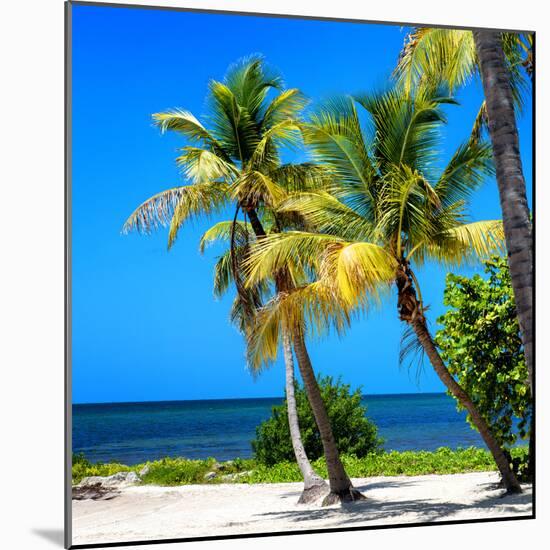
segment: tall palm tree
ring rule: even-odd
[[[338,183],[329,192],[297,193],[279,206],[280,210],[301,216],[314,232],[298,231],[269,236],[255,245],[247,263],[247,284],[256,284],[279,266],[291,261],[318,274],[317,288],[337,294],[329,303],[347,302],[351,306],[362,305],[375,288],[389,281],[396,285],[399,317],[415,336],[442,382],[468,412],[494,458],[508,492],[520,492],[521,488],[503,451],[493,436],[487,423],[477,410],[472,400],[450,374],[440,356],[428,328],[420,285],[414,266],[430,261],[453,265],[487,256],[500,248],[504,238],[501,221],[469,221],[466,208],[468,198],[492,171],[491,150],[487,143],[467,141],[457,149],[445,168],[439,172],[434,165],[440,129],[445,120],[441,105],[454,102],[427,88],[408,98],[396,89],[385,93],[333,101],[314,116],[306,129],[306,138],[318,159],[332,166]],[[364,130],[355,104],[363,105],[369,115],[370,131]],[[317,289],[311,287],[302,291],[305,307],[310,307],[308,299]],[[322,302],[324,294],[314,299]],[[331,316],[333,307],[326,306]]]
[[[208,99],[210,111],[207,119],[210,129],[189,112],[177,109],[154,115],[154,120],[162,131],[172,130],[181,133],[191,144],[185,147],[177,161],[193,184],[163,191],[143,203],[127,220],[123,230],[146,233],[160,226],[169,225],[168,247],[172,246],[183,223],[194,216],[218,213],[233,202],[235,208],[229,260],[244,317],[253,318],[256,307],[253,295],[241,284],[239,267],[235,250],[235,228],[239,211],[243,212],[258,240],[267,237],[260,212],[267,213],[283,196],[279,181],[284,180],[289,185],[306,185],[319,179],[319,168],[308,163],[297,165],[281,165],[278,151],[282,147],[295,145],[299,137],[298,117],[306,102],[304,96],[296,89],[283,90],[280,77],[269,73],[260,58],[250,58],[231,67],[223,82],[210,81]],[[296,351],[296,355],[309,400],[322,437],[327,463],[331,494],[345,500],[354,500],[361,496],[353,487],[340,460],[324,404],[315,379],[303,338],[298,334],[289,334]],[[281,266],[275,273],[277,286],[292,284],[285,274],[286,266]],[[319,479],[312,475],[306,478],[306,490],[319,484]],[[274,98],[267,97],[270,92],[275,94]]]
[[[313,502],[328,493],[329,489],[324,479],[315,472],[308,458],[301,436],[295,394],[295,375],[291,331],[287,330],[281,333],[281,339],[285,369],[285,391],[287,402],[287,414],[292,445],[296,460],[304,480],[304,487],[298,502],[303,503]],[[204,252],[206,246],[213,241],[230,241],[230,248],[217,261],[214,271],[214,291],[216,296],[222,296],[228,289],[236,274],[240,280],[242,276],[242,266],[249,254],[251,243],[257,238],[251,230],[249,223],[231,221],[229,222],[219,222],[203,234],[200,243],[200,252]],[[237,293],[233,303],[231,318],[245,336],[249,349],[251,341],[251,335],[256,319],[257,312],[250,316],[242,299],[243,291]],[[277,290],[283,286],[287,278],[279,275],[276,279],[247,288],[245,292],[250,296],[256,310],[260,309],[263,302],[267,300],[272,286]],[[262,367],[249,360],[249,365],[253,373],[257,373]],[[268,363],[269,364],[277,358],[276,352]],[[298,275],[295,269],[292,275],[294,281]],[[285,216],[277,216],[278,223]],[[265,220],[261,226],[266,227]],[[277,348],[279,343],[279,337],[276,343]],[[280,272],[288,272],[288,268]]]
[[[401,55],[395,74],[408,92],[422,80],[443,80],[451,90],[468,82],[474,74],[479,73],[482,80],[485,97],[474,126],[473,137],[477,139],[483,126],[487,126],[492,144],[508,254],[508,259],[529,375],[529,386],[532,391],[532,367],[533,361],[532,338],[532,303],[533,283],[532,229],[526,195],[526,188],[519,151],[519,142],[514,107],[521,108],[522,95],[526,88],[526,80],[522,71],[522,66],[530,77],[533,72],[533,58],[532,54],[533,34],[523,33],[504,33],[480,30],[472,31],[428,28],[416,28],[410,35]]]

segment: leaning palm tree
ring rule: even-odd
[[[469,81],[474,74],[479,73],[482,80],[485,98],[475,123],[472,137],[478,140],[482,127],[487,126],[491,140],[503,218],[504,230],[508,252],[508,259],[529,374],[529,386],[532,391],[532,365],[533,361],[532,338],[532,308],[533,278],[532,231],[525,184],[519,150],[519,142],[514,107],[521,108],[523,94],[527,85],[522,68],[531,77],[533,73],[533,35],[529,33],[503,33],[486,30],[475,31],[428,28],[415,28],[410,36],[402,51],[395,74],[407,93],[423,80],[437,80],[445,82],[451,91]]]
[[[123,230],[146,233],[161,226],[169,225],[168,247],[172,246],[182,225],[193,216],[217,214],[233,203],[234,217],[231,227],[229,263],[239,298],[239,305],[245,318],[253,318],[257,307],[254,297],[242,284],[235,244],[236,228],[239,212],[243,213],[255,236],[259,241],[267,236],[261,217],[283,198],[278,182],[284,180],[289,185],[318,185],[319,168],[309,163],[294,165],[281,165],[279,153],[281,147],[295,145],[299,137],[297,119],[306,102],[304,96],[296,89],[283,90],[281,78],[268,72],[260,58],[251,58],[237,64],[228,71],[224,82],[211,81],[209,85],[209,128],[187,111],[174,110],[154,115],[154,120],[162,131],[172,130],[181,133],[191,144],[185,147],[177,161],[193,184],[165,190],[144,202],[127,220]],[[340,460],[326,411],[312,368],[303,337],[299,334],[287,334],[292,341],[309,400],[322,437],[327,463],[331,494],[346,501],[362,497],[354,489]],[[306,493],[317,494],[321,481],[310,468],[303,468]],[[293,283],[282,265],[273,275],[279,290],[286,290]],[[300,452],[297,461],[305,463]],[[271,99],[267,97],[270,92],[277,94]],[[296,438],[300,431],[293,429]]]
[[[298,193],[281,204],[279,209],[302,217],[314,231],[298,231],[270,236],[256,244],[247,262],[247,281],[249,285],[257,284],[269,273],[290,261],[318,274],[317,284],[324,289],[329,288],[337,296],[332,301],[346,302],[351,306],[364,303],[372,289],[390,277],[396,288],[399,317],[414,335],[442,382],[467,411],[493,456],[508,491],[518,493],[521,489],[506,457],[470,397],[450,374],[440,356],[429,331],[416,267],[428,261],[456,265],[489,255],[502,246],[503,234],[501,221],[469,221],[466,208],[468,198],[492,171],[491,152],[488,143],[467,141],[459,147],[443,170],[436,170],[435,158],[440,128],[445,121],[442,105],[453,101],[439,96],[436,90],[423,89],[410,99],[396,89],[380,94],[335,100],[314,116],[306,129],[306,138],[318,159],[332,166],[337,179],[330,192]],[[363,105],[369,116],[370,132],[364,130],[355,104]],[[303,295],[316,291],[310,287]]]

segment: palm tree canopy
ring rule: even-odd
[[[284,89],[281,77],[267,68],[262,58],[257,56],[244,59],[230,67],[223,81],[212,80],[209,84],[207,101],[208,113],[202,122],[190,112],[182,109],[174,109],[154,114],[153,119],[162,132],[173,131],[182,135],[187,143],[176,160],[189,184],[166,190],[144,202],[128,219],[123,228],[124,232],[136,231],[146,233],[161,226],[170,226],[168,248],[172,246],[182,225],[193,217],[213,214],[223,210],[233,201],[237,201],[245,210],[275,204],[283,198],[286,190],[296,190],[298,179],[316,187],[323,178],[321,169],[309,162],[298,165],[281,165],[279,151],[282,146],[295,146],[300,140],[300,113],[308,101],[298,89]]]
[[[442,29],[426,27],[416,27],[409,34],[403,47],[394,73],[397,83],[402,86],[405,94],[410,94],[416,89],[425,85],[445,84],[452,95],[458,88],[468,83],[479,71],[477,55],[472,31],[455,29]],[[528,89],[533,70],[533,35],[528,33],[505,33],[501,35],[514,103],[517,110],[522,111],[524,96]],[[472,137],[476,141],[487,124],[486,102],[483,101],[473,126]]]
[[[441,168],[435,163],[434,154],[440,142],[441,128],[446,121],[441,105],[455,102],[435,89],[425,88],[417,97],[408,96],[397,88],[383,93],[339,99],[324,106],[306,125],[306,139],[316,159],[330,165],[335,179],[329,190],[290,194],[278,207],[281,212],[293,212],[303,218],[310,231],[294,231],[268,236],[253,246],[247,265],[248,284],[256,284],[273,271],[291,261],[316,274],[318,280],[329,286],[347,303],[361,304],[392,282],[399,263],[413,261],[418,264],[432,259],[452,266],[486,256],[503,246],[503,234],[501,221],[469,221],[466,205],[471,195],[493,171],[490,147],[484,142],[466,142],[459,146],[445,167]],[[369,120],[361,124],[356,105],[364,106]]]
[[[407,37],[394,73],[397,80],[408,95],[423,81],[433,81],[444,83],[448,86],[450,93],[454,93],[457,88],[466,84],[479,72],[476,50],[472,30],[440,29],[431,27],[415,27]],[[531,70],[529,66],[532,59],[532,35],[528,33],[514,33],[504,32],[502,36],[502,43],[510,76],[514,98],[518,107],[522,105],[522,97],[528,86],[522,67],[529,76]]]

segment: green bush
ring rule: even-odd
[[[340,379],[335,381],[330,377],[321,377],[318,381],[339,451],[361,457],[365,456],[369,453],[380,451],[383,441],[378,437],[376,426],[365,416],[366,408],[361,403],[360,388],[350,393],[350,386],[342,383]],[[286,399],[284,403],[272,408],[272,416],[256,428],[256,439],[251,443],[257,461],[267,466],[295,461],[289,430]],[[311,461],[323,456],[322,444],[304,388],[297,385],[295,390],[299,423],[303,444]]]
[[[526,383],[528,374],[523,351],[510,277],[506,259],[496,256],[485,263],[486,280],[477,274],[470,278],[448,274],[444,294],[444,304],[450,308],[437,321],[443,328],[437,332],[435,340],[450,371],[473,400],[477,408],[491,427],[492,432],[499,443],[509,450],[516,442],[518,438],[525,439],[529,436],[531,409],[530,393]],[[518,420],[518,432],[513,429],[514,417]],[[475,427],[468,416],[471,426]]]

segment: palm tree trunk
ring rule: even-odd
[[[529,386],[532,393],[532,376],[533,354],[532,339],[533,317],[533,273],[532,230],[520,155],[518,134],[508,71],[506,65],[501,43],[500,32],[477,30],[473,32],[486,101],[489,132],[492,143],[497,182],[499,191],[511,278],[522,336],[529,376]]]
[[[253,230],[256,237],[261,237],[266,236],[266,234],[262,224],[258,217],[257,213],[255,209],[246,209],[246,213],[249,219]]]
[[[327,482],[314,471],[308,458],[302,441],[299,424],[296,404],[295,391],[294,364],[290,339],[286,331],[283,335],[283,346],[285,366],[287,411],[292,445],[296,459],[304,480],[304,488],[298,502],[303,503],[313,502],[328,492]]]
[[[304,339],[303,334],[295,334],[294,339],[294,348],[304,385],[321,438],[329,477],[330,493],[323,499],[322,506],[343,502],[365,499],[364,495],[354,488],[342,464],[333,434],[328,415],[311,363]]]
[[[453,395],[468,412],[472,420],[490,451],[501,474],[505,486],[508,493],[521,493],[521,486],[512,470],[504,452],[491,433],[489,427],[484,419],[480,414],[471,399],[458,383],[454,379],[447,369],[441,358],[424,321],[424,322],[415,322],[412,326],[432,365],[441,380]]]
[[[469,396],[450,374],[439,353],[428,329],[422,306],[417,297],[413,282],[412,273],[407,263],[403,263],[397,271],[396,282],[398,290],[398,308],[400,319],[406,322],[411,326],[438,376],[451,393],[468,412],[473,422],[490,451],[501,474],[504,485],[508,493],[522,493],[521,487],[504,452],[492,434],[488,425],[477,409]]]
[[[298,502],[303,503],[312,502],[327,492],[326,482],[313,470],[306,453],[301,437],[296,406],[294,380],[294,363],[292,355],[292,349],[289,335],[284,331],[283,336],[283,348],[285,363],[287,406],[287,411],[292,445],[296,459],[304,480],[304,488]],[[264,228],[254,209],[249,209],[247,212],[251,225],[256,237],[262,237],[266,235]],[[284,273],[280,273],[275,277],[276,283],[276,291],[288,290],[289,282]],[[297,356],[298,362],[301,369],[301,359]],[[303,348],[307,356],[307,350],[304,342]]]

